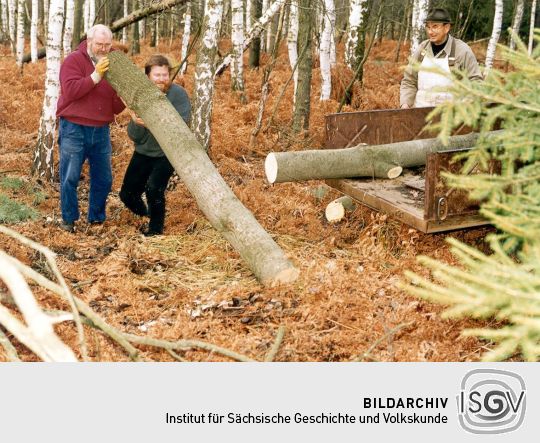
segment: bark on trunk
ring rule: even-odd
[[[47,47],[49,55],[47,59],[47,69],[45,83],[45,92],[42,111],[38,133],[38,140],[34,150],[34,156],[32,170],[33,174],[45,180],[52,180],[54,164],[53,157],[53,149],[55,137],[56,114],[56,110],[60,89],[59,78],[62,35],[62,27],[64,19],[64,0],[51,0],[49,14],[49,22],[48,26],[49,32],[47,38]]]
[[[63,45],[64,59],[71,52],[73,36],[73,32],[75,12],[75,0],[66,0],[66,6],[65,17],[66,15],[65,23],[63,41]]]
[[[8,0],[9,34],[11,42],[12,53],[15,55],[16,53],[16,24],[17,16],[16,12],[17,6],[17,0]]]
[[[532,0],[531,11],[530,24],[529,33],[528,50],[528,54],[531,55],[533,50],[534,35],[535,23],[536,16],[537,0]]]
[[[415,52],[422,40],[423,33],[425,21],[428,12],[429,0],[414,0],[413,6],[412,21],[411,46],[410,53],[413,54]]]
[[[395,178],[401,173],[400,168],[424,165],[427,153],[465,148],[469,148],[475,145],[478,133],[450,137],[446,147],[438,138],[409,141],[389,144],[368,146],[365,145],[343,149],[313,150],[270,153],[265,160],[265,170],[267,178],[270,183],[276,183],[320,179],[334,179],[360,177],[374,177]]]
[[[261,41],[259,34],[253,38],[252,43],[250,47],[248,63],[251,68],[258,68],[260,64]],[[262,11],[261,4],[259,0],[246,0],[252,3],[251,14],[252,22],[256,23],[261,19]],[[220,75],[219,69],[217,70],[216,75]]]
[[[136,55],[140,53],[140,36],[138,23],[135,23],[132,27],[132,33],[131,52],[130,50],[131,55]],[[137,10],[139,5],[138,0],[133,0],[133,10]]]
[[[303,130],[309,130],[310,107],[310,103],[312,68],[312,51],[311,51],[314,16],[314,12],[310,6],[310,0],[298,0],[299,12],[299,24],[298,47],[300,52],[304,54],[299,61],[298,66],[298,85],[295,98],[295,104],[292,125],[293,131],[297,133]]]
[[[24,42],[25,44],[24,36],[25,14],[24,10],[25,6],[25,0],[18,0],[17,15],[17,33],[16,54],[16,61],[18,66],[22,67],[23,63],[24,49]]]
[[[217,51],[218,35],[222,13],[223,0],[207,0],[205,11],[205,17],[203,23],[203,34],[200,48],[197,55],[196,68],[194,84],[194,91],[195,99],[193,104],[192,123],[193,130],[200,143],[208,150],[210,143],[214,82],[214,62]]]
[[[76,49],[80,41],[81,34],[81,30],[83,23],[83,0],[75,0],[74,20],[73,29],[73,35],[71,49],[74,50]]]
[[[297,89],[298,79],[298,72],[297,68],[298,50],[297,46],[298,40],[298,0],[291,0],[290,4],[289,15],[289,24],[287,36],[287,43],[290,66],[293,71],[293,79],[294,83],[293,98],[295,98],[296,93]]]
[[[518,0],[513,20],[512,26],[512,30],[515,35],[518,36],[522,21],[524,12],[524,0]],[[510,45],[510,49],[514,50],[516,46],[516,43],[513,35],[511,35]]]
[[[109,54],[110,68],[106,75],[107,80],[131,109],[138,114],[155,137],[178,174],[196,200],[199,206],[214,228],[224,236],[239,253],[259,280],[266,285],[293,282],[298,276],[299,272],[289,260],[267,232],[261,227],[254,217],[242,204],[227,185],[193,134],[166,98],[128,58],[120,50]]]
[[[243,42],[244,38],[243,23],[243,0],[232,0],[231,5],[232,29],[232,34],[231,38],[233,46],[233,54],[234,52],[231,68],[231,86],[233,91],[244,91],[243,64]]]
[[[495,56],[496,50],[496,46],[498,42],[501,32],[503,15],[503,0],[495,0],[495,10],[493,28],[491,37],[489,41],[488,46],[486,53],[485,67],[484,78],[488,75],[490,69],[492,68]]]
[[[31,21],[30,41],[31,55],[31,60],[33,64],[38,61],[37,54],[38,50],[37,35],[38,20],[39,16],[38,5],[38,0],[32,0]]]
[[[335,17],[335,9],[334,0],[324,0],[323,23],[323,30],[321,35],[320,48],[320,68],[322,81],[321,84],[321,93],[320,100],[329,100],[330,98],[332,86],[331,77],[331,60],[332,42],[334,37]]]
[[[187,62],[186,58],[187,56],[190,38],[191,28],[191,2],[188,2],[186,8],[184,15],[184,23],[182,40],[182,44],[181,55],[180,60],[182,61],[186,60],[182,65],[180,69],[180,75],[184,75],[186,71],[187,67]]]

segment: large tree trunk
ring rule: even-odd
[[[49,56],[47,59],[47,69],[45,83],[45,92],[42,111],[38,133],[38,140],[34,150],[34,156],[32,170],[33,174],[41,178],[48,180],[52,180],[54,163],[53,158],[53,149],[55,136],[56,116],[56,110],[60,89],[59,78],[62,35],[62,27],[64,19],[64,0],[51,0],[49,12],[49,18],[47,42],[47,49]]]
[[[258,68],[260,64],[261,38],[257,34],[253,39],[250,48],[248,62],[250,68]],[[262,13],[261,0],[246,0],[252,3],[251,14],[251,21],[255,23],[259,21],[261,17]],[[216,73],[219,75],[219,72]]]
[[[477,133],[470,134],[450,137],[447,145],[443,145],[441,141],[436,138],[401,142],[397,143],[368,146],[359,146],[343,149],[333,149],[298,151],[270,153],[265,160],[265,170],[268,181],[274,183],[320,179],[334,179],[358,177],[372,177],[395,178],[401,173],[400,169],[404,167],[413,167],[424,165],[427,153],[473,147],[478,137]]]
[[[16,51],[16,61],[18,66],[22,67],[23,62],[24,50],[24,45],[25,41],[24,37],[25,27],[25,0],[18,0],[17,13]]]
[[[310,0],[298,0],[299,14],[298,52],[303,54],[298,64],[298,85],[295,98],[295,102],[292,125],[293,131],[298,132],[309,129],[310,107],[311,82],[312,72],[312,53],[311,49],[312,41],[312,34],[314,18],[314,14],[313,10],[310,6]]]
[[[8,14],[8,5],[7,0],[0,0],[1,12],[1,20],[2,42],[9,39],[9,35]]]
[[[492,67],[494,61],[496,50],[496,46],[498,42],[501,32],[503,16],[503,0],[495,0],[495,10],[493,26],[492,34],[487,47],[485,63],[485,67],[484,78],[488,75],[489,71]]]
[[[17,0],[8,0],[8,6],[9,30],[9,34],[11,42],[12,53],[15,55],[16,53],[16,28],[17,12],[16,14],[17,6]]]
[[[36,63],[38,59],[37,55],[38,51],[37,36],[38,21],[39,15],[38,4],[39,4],[38,0],[32,0],[31,20],[30,41],[31,55],[31,59],[32,63]]]
[[[200,47],[197,55],[194,85],[194,92],[195,98],[193,106],[192,119],[192,127],[195,135],[206,150],[209,148],[210,143],[214,82],[214,61],[217,51],[220,22],[222,17],[222,12],[223,0],[207,0],[205,11],[205,17],[203,21],[203,34]]]
[[[120,50],[110,54],[110,68],[106,75],[107,80],[129,107],[141,117],[158,142],[178,174],[196,200],[198,205],[210,222],[233,246],[239,253],[259,280],[266,285],[293,282],[299,273],[283,252],[229,188],[194,135],[166,98],[128,58]]]

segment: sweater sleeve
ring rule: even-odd
[[[467,73],[469,80],[474,81],[482,81],[483,77],[481,72],[476,58],[469,46],[466,46],[464,51],[462,64],[461,68]]]
[[[418,88],[418,71],[414,64],[418,62],[423,45],[422,43],[420,46],[411,58],[409,63],[407,67],[404,72],[404,76],[401,82],[400,89],[400,106],[406,104],[411,108],[414,104]]]
[[[124,103],[116,93],[113,96],[112,101],[113,99],[113,112],[114,114],[118,114],[122,112],[125,108],[126,107]]]
[[[188,126],[190,125],[191,115],[191,106],[189,97],[186,91],[182,87],[178,86],[175,90],[171,98],[171,102],[173,106],[177,111],[183,119]]]
[[[60,78],[62,94],[67,102],[71,102],[79,99],[85,96],[93,89],[95,85],[91,77],[92,76],[85,76],[80,66],[79,67],[74,58],[67,58],[60,68]]]
[[[144,144],[148,138],[149,132],[145,127],[137,125],[133,120],[130,120],[127,130],[129,138],[136,144]]]

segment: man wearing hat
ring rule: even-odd
[[[429,38],[420,44],[404,74],[400,89],[400,107],[403,108],[435,106],[452,98],[451,94],[440,89],[451,85],[453,79],[437,71],[443,71],[449,74],[452,67],[465,72],[470,80],[483,80],[476,58],[471,49],[467,44],[449,34],[452,22],[447,10],[440,8],[433,8],[426,18],[426,32]],[[420,68],[415,68],[416,64],[420,64]]]

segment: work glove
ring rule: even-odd
[[[109,68],[109,62],[110,64],[108,57],[104,57],[101,59],[96,63],[95,70],[99,75],[101,77],[103,77],[105,73]]]

